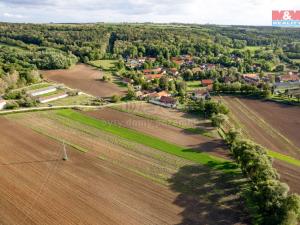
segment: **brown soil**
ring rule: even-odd
[[[160,119],[167,122],[169,121],[173,123],[175,122],[177,124],[182,127],[194,128],[197,127],[202,127],[204,128],[210,126],[210,123],[207,121],[202,119],[195,115],[190,114],[180,111],[176,109],[162,107],[157,105],[155,105],[148,103],[144,103],[140,102],[136,103],[129,102],[128,104],[117,106],[119,108],[128,112],[138,113]]]
[[[0,212],[0,224],[110,224],[176,224],[182,220],[181,212],[182,208],[173,203],[177,195],[166,188],[120,168],[96,158],[90,154],[73,151],[69,151],[69,161],[62,161],[61,145],[29,130],[1,118],[2,128],[0,138],[1,145],[0,150],[0,193],[1,197]]]
[[[249,220],[238,194],[239,178],[224,174],[201,165],[194,165],[172,155],[137,145],[136,148],[125,149],[119,146],[98,130],[87,129],[79,124],[68,125],[64,126],[57,117],[51,117],[52,113],[37,112],[39,113],[17,114],[10,117],[15,121],[29,125],[30,127],[39,128],[49,134],[80,145],[87,141],[88,153],[81,153],[67,146],[69,161],[62,161],[61,145],[27,128],[4,119],[0,119],[2,127],[0,134],[0,165],[1,169],[0,178],[0,224],[115,224],[213,224],[217,225],[236,224],[248,224]],[[145,178],[130,171],[133,165],[138,170],[142,167],[147,170],[160,174],[162,170],[172,174],[168,179],[169,187],[156,184]]]
[[[299,130],[300,118],[300,108],[283,105],[282,106],[271,102],[264,102],[257,100],[253,100],[226,96],[222,98],[231,110],[232,115],[236,121],[238,121],[241,126],[242,131],[251,139],[271,150],[275,151],[300,159],[300,150],[297,145],[300,143],[300,134]]]
[[[225,148],[224,143],[219,139],[214,139],[199,135],[200,134],[194,134],[183,129],[179,128],[169,125],[163,124],[157,121],[141,117],[128,113],[122,112],[108,108],[99,110],[86,112],[86,114],[92,116],[96,118],[105,120],[110,122],[116,124],[139,131],[143,133],[157,137],[167,141],[173,143],[183,146],[187,148],[196,149],[203,151],[212,153],[212,154],[226,158],[228,157],[228,152]]]
[[[120,87],[113,83],[101,81],[103,74],[99,70],[87,65],[83,64],[78,64],[67,70],[56,70],[42,71],[42,74],[45,79],[56,82],[63,83],[71,88],[78,89],[89,94],[93,95],[97,97],[110,97],[113,95],[122,95],[125,93],[125,89]]]
[[[190,148],[199,149],[199,150],[209,152],[214,155],[223,157],[228,158],[228,151],[220,140],[215,140],[195,134],[187,133],[182,129],[178,128],[172,126],[159,123],[159,122],[147,119],[127,113],[121,112],[111,109],[106,108],[101,110],[86,112],[86,114],[92,116],[96,118],[105,120],[133,129],[140,131],[147,134],[155,136],[167,141]],[[274,165],[276,169],[277,169],[281,176],[281,180],[289,184],[291,191],[295,192],[300,193],[300,178],[296,178],[300,176],[300,171],[298,167],[290,165],[286,165],[286,163],[280,162],[276,160]]]
[[[267,101],[260,101],[248,99],[241,99],[241,101],[261,116],[264,120],[270,124],[281,133],[293,142],[296,146],[300,148],[300,106],[294,106]]]

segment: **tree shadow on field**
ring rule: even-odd
[[[250,219],[240,196],[240,187],[245,184],[245,181],[240,173],[225,173],[220,170],[233,169],[235,165],[229,162],[226,162],[221,165],[220,164],[208,163],[208,165],[190,165],[180,168],[178,172],[172,176],[169,181],[171,189],[179,194],[174,202],[177,205],[185,209],[181,214],[183,219],[180,225],[222,225],[245,224],[250,224]],[[216,169],[217,166],[220,169]]]

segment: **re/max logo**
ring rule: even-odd
[[[300,27],[300,10],[273,10],[272,13],[272,24],[273,26],[286,27]]]

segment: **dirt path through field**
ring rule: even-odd
[[[57,82],[62,83],[72,88],[77,89],[97,97],[109,97],[115,94],[118,95],[122,95],[125,93],[126,89],[120,87],[114,83],[101,81],[103,74],[99,70],[87,65],[83,64],[78,64],[67,70],[56,70],[42,71],[42,76],[48,80]]]

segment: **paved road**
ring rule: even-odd
[[[0,111],[0,115],[10,114],[17,113],[25,112],[40,111],[52,110],[59,109],[81,108],[94,109],[99,109],[107,107],[109,107],[121,105],[128,104],[128,102],[122,102],[118,103],[111,103],[99,106],[95,106],[77,105],[73,105],[55,106],[40,107],[24,108],[12,110],[6,110]],[[142,102],[140,101],[132,101],[129,103],[138,102]]]

